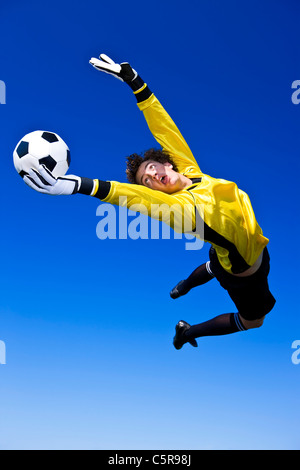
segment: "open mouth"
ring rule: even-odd
[[[160,178],[160,182],[163,182],[161,183],[166,184],[168,181],[168,179],[166,175],[165,176],[161,176]]]

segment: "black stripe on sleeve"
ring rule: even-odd
[[[142,102],[148,99],[152,94],[152,93],[148,86],[147,86],[140,92],[135,94],[136,98],[138,103]]]
[[[99,180],[99,187],[97,193],[93,196],[95,197],[102,200],[106,198],[108,195],[110,191],[111,187],[111,183],[108,181],[103,181]]]
[[[94,187],[94,181],[93,179],[81,177],[81,184],[80,188],[78,192],[82,194],[89,195],[91,195],[92,192]],[[99,182],[99,187],[96,194],[93,196],[100,199],[104,199],[108,196],[111,186],[110,182],[106,181],[98,180]]]
[[[94,184],[93,179],[82,177],[81,178],[81,185],[79,191],[79,193],[87,195],[91,195],[93,188]]]
[[[137,91],[141,88],[143,87],[144,83],[143,79],[138,75],[135,79],[130,82],[127,82],[129,86],[130,86],[133,91]]]

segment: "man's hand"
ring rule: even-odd
[[[62,177],[55,178],[49,170],[44,165],[40,165],[38,171],[34,169],[30,170],[28,175],[23,178],[25,183],[33,189],[41,193],[52,195],[70,195],[75,194],[79,191],[81,183],[81,178],[73,175]]]
[[[129,83],[137,77],[137,72],[126,62],[120,64],[116,64],[111,58],[104,54],[100,54],[100,59],[95,58],[91,58],[90,63],[93,67],[99,70],[114,76],[120,80]]]
[[[100,54],[100,58],[91,58],[90,63],[96,69],[109,74],[128,84],[134,91],[136,91],[141,88],[144,84],[143,80],[139,76],[135,70],[126,62],[119,64],[115,63],[111,58],[104,54]]]

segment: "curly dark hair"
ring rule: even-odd
[[[163,163],[168,163],[172,164],[174,171],[178,171],[177,167],[168,153],[162,150],[152,148],[147,150],[141,154],[137,154],[135,153],[127,157],[127,161],[126,174],[127,178],[130,183],[138,184],[136,180],[136,174],[141,164],[146,161],[151,160],[160,163],[165,164]]]

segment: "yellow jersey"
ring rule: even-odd
[[[178,192],[170,194],[148,188],[141,185],[111,181],[108,195],[102,201],[117,205],[126,205],[129,209],[149,215],[170,225],[175,231],[191,233],[209,243],[215,248],[220,264],[227,272],[235,274],[241,273],[253,265],[269,241],[263,234],[262,230],[258,224],[248,195],[237,187],[236,183],[220,179],[216,179],[202,172],[189,147],[175,124],[158,100],[153,93],[137,105],[143,113],[150,130],[156,140],[171,157],[178,168],[178,172],[195,181],[192,185]],[[202,223],[198,231],[197,216]]]

